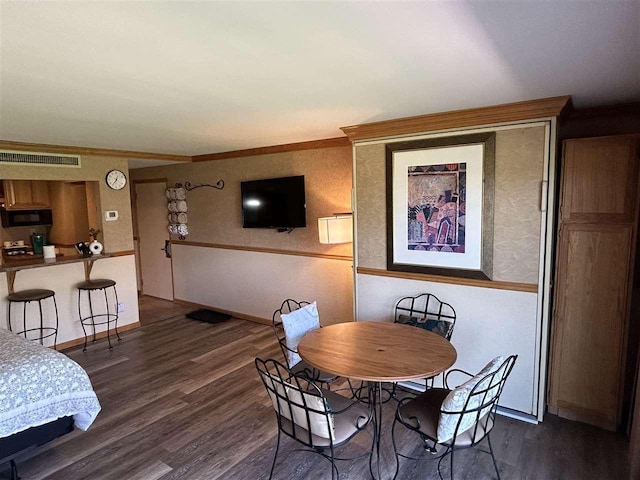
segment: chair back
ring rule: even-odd
[[[457,403],[462,404],[462,408],[451,407],[451,402],[449,409],[445,406],[450,397],[448,396],[443,403],[438,428],[438,441],[442,440],[440,426],[442,422],[452,418],[456,422],[452,438],[456,439],[460,433],[470,430],[472,444],[476,444],[484,438],[493,429],[499,399],[507,379],[517,359],[517,355],[512,355],[506,358],[498,357],[477,375],[457,389],[453,390],[452,394],[460,393]]]
[[[314,447],[313,435],[334,441],[335,436],[334,421],[334,416],[320,388],[303,375],[298,376],[292,375],[286,367],[273,359],[263,360],[256,357],[255,364],[260,377],[271,399],[276,415],[280,431],[309,447]]]
[[[400,323],[407,324],[429,330],[440,335],[450,341],[453,332],[456,320],[456,313],[454,308],[450,304],[440,301],[434,294],[424,293],[416,296],[409,296],[401,298],[396,304],[394,318],[395,323]]]
[[[285,331],[282,324],[281,317],[283,314],[287,314],[306,306],[310,304],[310,302],[304,301],[298,301],[291,299],[285,299],[282,303],[279,309],[274,312],[272,316],[272,327],[286,362],[290,369],[293,365],[289,365],[289,353],[290,349],[287,347]]]

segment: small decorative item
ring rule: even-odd
[[[494,169],[495,133],[484,133],[471,135],[393,143],[387,145],[387,266],[388,270],[482,279],[492,279]]]
[[[86,256],[90,256],[92,254],[91,250],[89,246],[89,242],[79,242],[75,244],[75,247],[79,254]]]
[[[115,169],[108,172],[106,176],[106,183],[111,189],[115,190],[119,190],[123,189],[126,185],[127,181],[126,175],[120,170]]]
[[[102,253],[103,249],[103,245],[95,239],[94,241],[90,243],[89,248],[92,255],[99,255]]]
[[[91,228],[89,230],[89,236],[91,241],[96,240],[98,240],[98,235],[101,233],[101,229]]]

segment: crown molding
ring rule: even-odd
[[[491,106],[416,116],[344,127],[340,128],[352,142],[360,140],[370,139],[435,131],[495,124],[560,116],[571,103],[571,96],[555,97]]]
[[[288,152],[315,149],[329,148],[351,146],[351,143],[348,137],[337,137],[326,139],[300,142],[271,146],[261,147],[232,151],[208,154],[199,155],[191,157],[193,162],[208,161],[271,154]]]

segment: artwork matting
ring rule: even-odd
[[[495,148],[495,132],[394,143],[386,145],[387,215],[387,269],[389,270],[491,280],[492,276],[493,252],[493,223]]]

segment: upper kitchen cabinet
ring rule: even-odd
[[[28,180],[3,180],[5,199],[5,208],[8,210],[22,210],[50,208],[48,185],[46,181]]]

